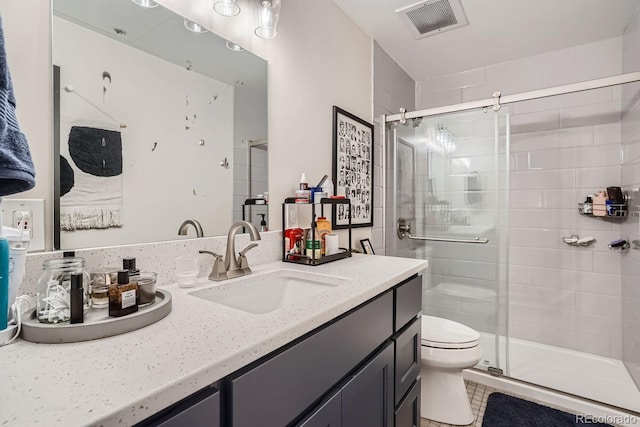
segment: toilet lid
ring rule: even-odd
[[[440,348],[469,348],[477,346],[480,336],[478,332],[464,325],[447,319],[437,317],[422,315],[422,324],[421,343],[425,346]]]

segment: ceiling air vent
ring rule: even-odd
[[[468,22],[461,4],[459,0],[427,0],[395,11],[408,26],[416,39],[419,39],[467,25]]]

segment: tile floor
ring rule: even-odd
[[[467,391],[471,404],[472,410],[474,417],[474,422],[467,426],[481,427],[488,397],[492,392],[496,391],[496,389],[484,386],[473,382],[465,381]],[[421,420],[420,427],[450,427],[451,424],[441,423],[423,418]],[[505,394],[511,394],[502,391]]]

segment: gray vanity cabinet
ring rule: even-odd
[[[394,423],[393,396],[393,368],[394,360],[393,345],[389,343],[378,351],[365,365],[343,382],[338,390],[325,399],[302,420],[296,427],[335,427],[346,426],[393,427]]]
[[[420,391],[421,379],[418,378],[408,393],[398,406],[395,412],[395,425],[398,427],[420,427]]]
[[[142,422],[136,425],[136,427],[181,427],[185,426],[194,427],[221,427],[220,392],[217,388],[210,386],[192,395],[180,402]]]
[[[295,427],[342,427],[342,390],[337,390],[327,398],[324,399],[318,406],[299,423]]]
[[[337,386],[393,334],[393,294],[389,291],[341,317],[312,332],[282,351],[250,366],[246,371],[230,376],[227,382],[230,402],[228,427],[283,426],[293,422],[331,390]]]
[[[421,356],[421,329],[422,323],[420,318],[422,294],[422,276],[417,276],[408,280],[394,289],[394,333],[393,337],[395,357],[394,369],[395,409],[395,427],[408,427],[419,426],[420,416],[420,380]]]
[[[393,392],[393,372],[394,358],[393,345],[389,343],[346,383],[342,389],[342,426],[394,427]]]
[[[167,427],[175,425],[241,427],[418,427],[420,418],[420,342],[421,276],[415,276],[400,284],[221,380],[219,385],[222,392],[212,389],[205,394],[198,393],[185,401],[185,405],[178,405],[161,419],[156,416],[141,424]]]

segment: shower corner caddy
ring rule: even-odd
[[[348,247],[344,248],[340,247],[340,252],[330,255],[325,255],[315,259],[315,254],[312,250],[312,257],[299,254],[287,254],[285,246],[285,235],[283,231],[282,242],[282,261],[292,263],[314,266],[323,264],[352,256],[351,250],[352,244],[352,228],[351,217],[349,214],[349,220],[347,228],[348,232]],[[311,206],[311,214],[310,235],[312,240],[315,240],[315,229],[316,211],[318,204],[320,207],[320,216],[324,216],[325,205],[330,205],[332,210],[338,205],[346,205],[349,213],[351,209],[351,201],[347,198],[322,198],[319,203],[295,203],[295,197],[288,197],[282,204],[282,230],[286,229],[285,221],[287,205],[304,206]]]
[[[628,202],[629,198],[627,193],[623,194],[625,203],[615,204],[611,204],[607,205],[607,215],[601,216],[597,216],[593,214],[593,203],[581,202],[583,203],[578,203],[578,209],[580,214],[584,216],[594,217],[599,218],[623,218],[627,216],[628,212]]]

